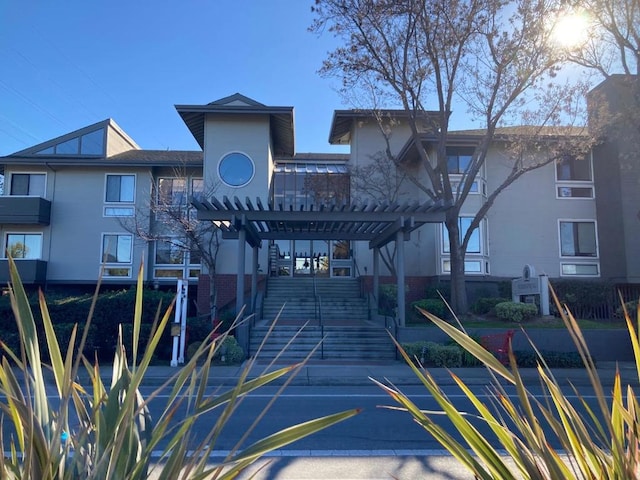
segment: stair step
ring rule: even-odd
[[[338,279],[303,277],[277,277],[268,279],[267,290],[262,306],[262,318],[270,322],[277,318],[288,321],[308,321],[313,324],[306,327],[281,325],[274,327],[264,344],[260,353],[260,357],[267,360],[281,354],[279,358],[290,360],[302,360],[317,346],[317,350],[312,358],[351,360],[366,360],[395,359],[395,347],[386,331],[380,327],[358,326],[331,326],[319,327],[317,318],[319,305],[322,313],[322,319],[334,322],[365,322],[369,317],[367,300],[361,297],[360,282],[356,279]],[[251,334],[250,345],[251,353],[255,353],[269,331],[269,327],[254,327]],[[316,294],[321,299],[318,305],[316,301]]]

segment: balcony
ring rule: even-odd
[[[42,260],[32,259],[18,259],[14,261],[23,284],[44,284],[46,280],[47,266],[47,262]],[[7,286],[6,285],[10,278],[7,259],[0,259],[0,284]]]
[[[51,202],[41,197],[19,196],[0,196],[0,224],[14,224],[49,225],[50,221]]]

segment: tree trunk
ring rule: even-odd
[[[445,223],[448,230],[449,238],[449,245],[451,268],[450,276],[451,286],[451,292],[450,305],[456,315],[465,315],[468,311],[468,304],[465,279],[464,262],[465,264],[465,253],[461,247],[458,215],[457,212],[449,212]]]
[[[218,314],[217,309],[217,289],[215,284],[216,278],[215,273],[209,272],[209,299],[210,315],[210,319],[212,323],[213,328],[217,327],[216,323]],[[216,333],[222,333],[221,331]]]

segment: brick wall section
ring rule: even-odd
[[[218,308],[223,308],[228,306],[235,311],[236,287],[236,274],[218,274],[216,277],[217,299],[217,304]],[[202,314],[209,311],[209,291],[210,279],[208,275],[200,275],[198,282],[197,298],[198,312]],[[244,284],[245,299],[249,300],[251,292],[251,275],[245,275]],[[264,290],[265,275],[258,275],[258,290]]]

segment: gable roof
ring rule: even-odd
[[[348,145],[351,140],[351,133],[354,121],[379,118],[388,118],[392,119],[401,118],[409,118],[411,112],[403,109],[381,109],[377,110],[369,109],[352,109],[348,110],[335,110],[330,130],[329,139],[329,143],[333,145]],[[421,119],[427,122],[438,124],[438,112],[429,111],[416,112],[417,118]]]
[[[269,117],[270,130],[275,155],[293,155],[295,151],[294,124],[293,107],[267,106],[237,92],[230,96],[211,102],[205,105],[175,105],[176,109],[200,146],[204,149],[204,133],[205,117],[210,116],[241,115],[265,115]]]
[[[117,136],[128,150],[130,148],[136,149],[140,148],[117,124],[112,118],[104,120],[68,133],[19,151],[7,156],[7,157],[52,156],[60,158],[65,157],[106,157],[108,145],[108,138],[113,134]],[[91,138],[89,134],[94,134],[92,144],[85,149],[82,140]],[[59,148],[71,145],[72,148]]]

